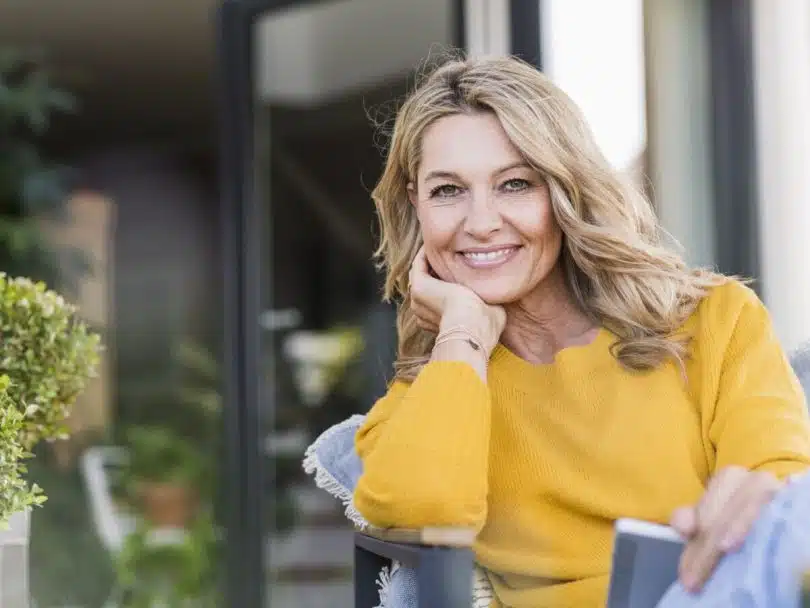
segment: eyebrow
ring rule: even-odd
[[[440,178],[458,179],[459,175],[455,172],[443,170],[436,170],[428,173],[425,177],[425,181]],[[533,169],[529,164],[524,161],[517,161],[519,162],[512,163],[496,170],[494,175],[499,175],[518,168]]]

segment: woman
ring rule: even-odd
[[[803,393],[783,354],[762,303],[741,283],[707,270],[692,269],[662,244],[655,216],[642,195],[608,166],[573,101],[535,70],[514,58],[448,62],[426,78],[403,105],[394,125],[384,172],[373,194],[383,231],[379,255],[387,271],[386,296],[400,299],[397,376],[386,395],[373,407],[355,440],[365,470],[354,493],[355,505],[370,523],[384,527],[471,526],[477,530],[476,559],[488,572],[500,607],[604,606],[615,518],[628,517],[673,524],[688,540],[680,578],[688,588],[699,589],[723,554],[740,545],[758,513],[789,475],[805,470],[810,463],[810,431]]]

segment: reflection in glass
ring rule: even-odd
[[[41,447],[29,468],[31,477],[45,489],[50,501],[32,514],[30,554],[31,591],[38,606],[137,606],[159,601],[189,600],[196,606],[216,605],[217,552],[213,510],[219,472],[220,396],[217,336],[218,297],[204,296],[215,282],[208,269],[216,266],[215,191],[199,169],[183,158],[152,148],[85,159],[81,167],[91,185],[68,197],[66,219],[49,228],[49,237],[85,253],[90,263],[77,282],[74,298],[87,321],[102,334],[106,347],[98,377],[81,397],[69,421],[71,439]]]
[[[369,192],[378,178],[382,163],[381,139],[369,117],[381,118],[405,92],[414,69],[431,51],[451,45],[454,21],[451,1],[419,0],[405,5],[395,0],[352,0],[309,4],[265,16],[257,27],[257,112],[255,137],[259,154],[255,165],[266,201],[266,276],[271,288],[262,322],[265,354],[275,369],[267,370],[266,397],[273,397],[275,412],[267,421],[267,458],[275,469],[275,482],[265,488],[276,515],[268,524],[267,594],[270,606],[311,608],[352,605],[352,534],[341,505],[313,486],[300,469],[305,447],[323,430],[353,414],[362,413],[384,392],[392,367],[395,344],[393,308],[380,303],[380,279],[372,265],[374,211]]]

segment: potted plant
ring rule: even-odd
[[[29,485],[25,479],[26,470],[24,461],[32,456],[33,449],[43,439],[53,441],[65,436],[65,422],[76,399],[95,373],[100,351],[100,337],[89,330],[79,318],[76,309],[55,292],[26,278],[11,278],[0,272],[0,456],[0,527],[11,527],[10,533],[0,538],[0,545],[12,538],[25,543],[29,535],[30,507],[42,504],[46,497],[36,485]]]
[[[215,552],[217,547],[214,523],[209,516],[198,517],[188,529],[167,536],[163,530],[154,528],[144,521],[137,530],[128,536],[116,561],[118,588],[117,604],[123,608],[151,608],[156,605],[168,608],[214,608],[217,604],[217,581]]]
[[[186,527],[196,514],[200,496],[200,484],[205,472],[204,459],[200,451],[187,439],[164,427],[134,426],[127,431],[127,442],[129,460],[124,472],[126,496],[152,526],[182,528]]]
[[[0,533],[0,549],[9,556],[0,562],[26,560],[30,523],[30,507],[41,504],[45,498],[40,489],[26,482],[25,459],[30,458],[34,447],[43,439],[53,441],[65,436],[65,422],[76,399],[95,372],[99,358],[100,338],[79,319],[76,309],[55,292],[26,278],[11,278],[0,272],[0,409],[0,525],[6,529]],[[28,596],[27,581],[16,577],[13,584],[4,586],[0,591],[1,602],[24,606]]]
[[[25,473],[24,459],[30,457],[35,446],[43,439],[53,441],[65,436],[65,422],[76,399],[95,373],[100,351],[100,337],[89,330],[79,318],[76,309],[55,292],[26,278],[11,278],[0,272],[0,404],[3,421],[1,449],[7,456],[3,463],[7,471],[1,482],[0,499],[6,507],[0,509],[0,524],[6,523],[13,512],[26,513],[25,508],[33,504],[40,504],[45,499],[37,487],[20,486],[22,478],[12,476],[10,467],[16,466],[21,475]]]
[[[79,319],[77,309],[56,292],[48,289],[45,284],[22,277],[12,278],[0,272],[0,373],[9,376],[7,392],[11,402],[24,416],[19,438],[24,449],[29,452],[42,440],[53,441],[67,437],[66,420],[75,402],[91,378],[95,376],[101,350],[100,336],[92,331]]]
[[[8,530],[10,520],[15,516],[26,512],[29,507],[42,504],[45,500],[41,490],[36,484],[29,484],[25,479],[26,468],[23,460],[31,456],[23,447],[19,440],[25,421],[25,414],[19,411],[8,393],[9,377],[0,375],[0,529]]]

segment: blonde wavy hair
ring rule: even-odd
[[[612,351],[619,363],[631,370],[650,370],[671,359],[683,368],[690,338],[678,331],[710,289],[728,279],[705,269],[690,269],[676,253],[664,245],[658,221],[649,202],[629,180],[613,169],[597,146],[583,116],[571,99],[538,70],[516,58],[450,59],[421,77],[397,114],[391,131],[384,171],[372,193],[380,224],[380,244],[375,254],[386,275],[384,298],[398,301],[397,327],[399,339],[396,378],[411,381],[429,359],[436,335],[418,328],[409,300],[409,268],[422,242],[417,216],[408,198],[407,185],[416,181],[423,134],[433,122],[447,116],[462,113],[492,112],[528,163],[543,176],[548,185],[553,213],[563,233],[561,261],[568,287],[583,311],[618,337]]]

